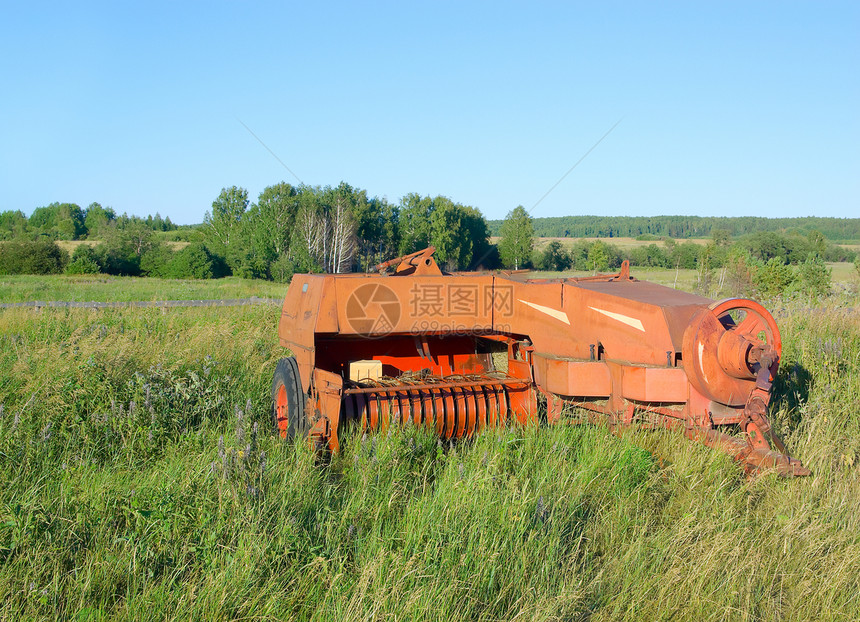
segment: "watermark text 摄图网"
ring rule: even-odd
[[[359,286],[348,296],[345,309],[347,322],[356,333],[378,337],[394,332],[453,332],[465,334],[487,333],[500,330],[498,322],[513,315],[514,303],[513,286],[488,283],[444,283],[437,280],[429,282],[416,281],[410,288],[407,296],[399,295],[395,289],[379,282],[367,283]]]

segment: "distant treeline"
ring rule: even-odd
[[[587,216],[537,217],[532,220],[536,237],[598,237],[603,238],[652,236],[656,237],[687,238],[711,238],[714,231],[723,230],[733,237],[761,231],[808,233],[816,230],[832,241],[860,240],[860,218],[802,217],[794,218],[729,217],[673,216],[635,217],[613,216]],[[489,220],[491,236],[499,236],[503,220]]]

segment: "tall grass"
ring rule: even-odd
[[[203,280],[161,279],[153,277],[126,277],[97,274],[89,275],[0,275],[0,302],[55,301],[132,301],[248,298],[253,296],[283,299],[286,292],[286,285],[257,279],[243,279],[236,277]]]
[[[447,444],[418,428],[370,436],[349,432],[342,453],[321,467],[303,444],[291,445],[270,434],[267,391],[277,357],[277,308],[3,311],[0,320],[0,619],[226,619],[641,620],[791,620],[860,618],[860,433],[855,407],[860,401],[860,313],[833,304],[812,309],[794,305],[775,310],[786,340],[773,420],[792,451],[814,470],[810,478],[784,481],[768,475],[749,481],[729,458],[667,432],[634,430],[616,434],[599,427],[569,425],[489,431],[468,442]]]

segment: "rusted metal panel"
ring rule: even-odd
[[[290,347],[294,344],[307,348],[313,348],[317,331],[317,322],[320,304],[327,278],[314,275],[295,275],[285,298],[279,328],[279,333],[281,344],[286,347]],[[336,326],[334,332],[337,332]]]
[[[608,397],[611,393],[611,386],[609,370],[604,362],[597,362],[579,361],[557,358],[536,353],[533,360],[535,372],[535,380],[544,390],[550,393],[562,396]]]
[[[687,401],[688,390],[685,371],[681,368],[632,366],[622,365],[622,396],[627,399],[644,402],[683,403]]]

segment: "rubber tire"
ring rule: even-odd
[[[304,436],[307,432],[306,419],[304,409],[306,398],[303,392],[297,362],[294,357],[287,357],[279,360],[275,370],[271,389],[272,409],[272,419],[274,431],[282,435],[284,431],[278,428],[278,397],[283,387],[286,400],[288,422],[286,432],[286,438],[291,440],[299,436]]]

